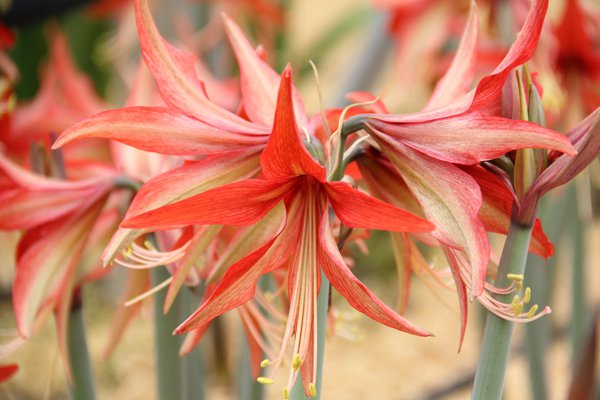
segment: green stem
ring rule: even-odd
[[[180,299],[175,300],[174,304],[166,315],[163,315],[163,305],[166,297],[166,293],[163,289],[154,295],[154,316],[155,348],[158,400],[172,400],[183,399],[182,380],[182,368],[179,355],[180,338],[172,334],[174,330],[180,322],[179,307]],[[165,268],[159,267],[153,269],[151,273],[153,287],[171,276]]]
[[[252,363],[246,334],[242,329],[242,346],[238,374],[238,400],[261,400],[264,398],[265,386],[257,382],[252,373]]]
[[[184,394],[184,399],[189,400],[205,400],[204,385],[204,368],[200,346],[196,346],[194,350],[188,354],[180,358],[182,376],[181,379],[182,390]],[[180,311],[180,316],[179,321],[183,321],[195,310],[198,305],[198,298],[191,291],[184,287],[178,294],[178,298],[174,304]]]
[[[95,391],[95,386],[86,337],[86,332],[83,311],[80,299],[76,297],[68,321],[68,356],[72,373],[72,381],[69,389],[70,399],[77,400],[93,400],[96,398]]]
[[[587,321],[590,314],[587,312],[586,301],[585,268],[585,225],[582,220],[579,200],[577,190],[577,181],[571,182],[569,190],[570,205],[572,234],[570,235],[572,239],[572,257],[571,280],[571,319],[570,328],[571,350],[571,357],[573,368],[580,357],[582,346],[586,339]]]
[[[488,313],[484,335],[483,343],[475,378],[472,399],[479,400],[490,400],[502,398],[505,373],[508,359],[514,323],[498,317],[492,313]],[[502,254],[495,283],[499,287],[507,287],[511,282],[507,279],[507,274],[524,274],[532,230],[532,226],[524,226],[516,222],[512,221],[509,229],[508,236]],[[497,296],[499,301],[510,302],[510,295]]]

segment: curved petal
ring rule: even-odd
[[[335,212],[345,226],[356,228],[375,229],[399,232],[408,232],[431,231],[436,227],[430,222],[401,209],[365,194],[353,188],[348,184],[343,182],[327,182],[325,185],[328,197]]]
[[[242,152],[235,154],[227,154],[208,157],[195,163],[190,163],[152,178],[141,188],[127,211],[126,218],[179,201],[213,188],[242,179],[247,179],[255,175],[259,171],[258,152]],[[109,263],[134,239],[148,230],[142,229],[129,229],[120,227],[109,243],[102,257],[105,264]]]
[[[473,178],[453,165],[426,156],[398,142],[379,141],[383,150],[406,182],[410,190],[420,203],[428,220],[434,223],[436,228],[431,234],[437,239],[451,247],[465,252],[472,269],[472,291],[471,296],[476,297],[483,292],[489,258],[489,244],[486,231],[478,217],[478,213],[481,206],[481,191]]]
[[[64,131],[51,148],[56,149],[68,143],[85,138],[101,138],[115,140],[146,151],[174,155],[184,155],[209,154],[236,150],[250,146],[260,146],[265,144],[268,138],[268,131],[263,132],[263,135],[248,135],[236,133],[209,125],[197,119],[189,117],[174,109],[158,107],[129,107],[102,112],[76,124]]]
[[[436,109],[449,104],[455,99],[462,95],[466,94],[469,90],[474,77],[477,58],[478,24],[479,26],[478,8],[476,2],[472,0],[470,4],[470,10],[468,19],[457,51],[449,68],[442,78],[437,84],[424,110]]]
[[[160,34],[153,20],[147,0],[134,0],[137,29],[143,56],[146,64],[157,82],[160,93],[166,103],[188,115],[199,119],[212,125],[233,131],[242,132],[253,132],[257,131],[257,126],[212,103],[205,94],[195,69],[195,55],[173,48]]]
[[[560,151],[573,156],[575,151],[567,138],[562,134],[529,122],[487,115],[480,113],[468,113],[452,117],[419,123],[393,124],[377,121],[369,122],[375,129],[373,135],[386,135],[436,159],[453,163],[464,164],[476,164],[482,161],[499,157],[512,150],[527,148],[541,148]]]
[[[244,109],[252,121],[264,126],[272,127],[276,106],[278,89],[280,85],[280,76],[258,56],[255,50],[248,41],[237,24],[228,16],[223,15],[227,34],[236,56],[240,69],[240,75]],[[292,99],[298,124],[302,126],[308,126],[305,108],[302,99],[293,89]]]
[[[297,183],[295,179],[284,181],[271,181],[251,179],[224,185],[198,194],[181,201],[125,219],[121,226],[127,228],[137,228],[166,229],[195,224],[200,225],[211,224],[245,226],[256,223],[279,202]]]
[[[292,99],[292,78],[291,69],[289,65],[282,74],[273,129],[266,147],[261,156],[261,164],[265,176],[276,179],[287,178],[292,176],[308,174],[321,181],[325,181],[325,169],[313,159],[301,141],[294,110]]]
[[[326,276],[334,287],[349,303],[354,308],[377,322],[401,331],[420,336],[432,336],[429,332],[417,327],[396,313],[376,296],[360,281],[353,275],[340,254],[333,234],[327,209],[321,217],[319,232],[319,261]]]
[[[293,236],[286,235],[286,218],[284,217],[275,235],[260,247],[231,266],[227,271],[215,289],[200,307],[174,331],[178,334],[184,333],[203,326],[218,316],[243,304],[252,298],[256,289],[256,285],[261,275],[280,266],[287,259],[290,243],[296,243],[295,238],[297,234],[292,231]]]

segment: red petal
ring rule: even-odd
[[[176,329],[175,333],[181,334],[205,325],[218,316],[245,303],[253,297],[258,280],[262,274],[278,267],[285,261],[290,244],[291,240],[282,241],[285,235],[281,235],[286,223],[285,217],[274,236],[259,248],[231,266],[227,271],[215,289],[201,306]]]
[[[297,184],[295,179],[284,181],[270,181],[253,179],[237,182],[218,187],[190,197],[184,200],[128,218],[121,225],[122,227],[133,228],[166,229],[194,224],[200,225],[211,224],[244,226],[256,223],[280,201]]]
[[[355,277],[346,265],[338,249],[331,227],[327,209],[323,214],[320,222],[319,235],[320,246],[319,253],[319,260],[325,274],[335,289],[357,310],[376,321],[385,325],[401,331],[420,336],[430,336],[430,333],[417,327],[396,313],[378,298],[360,281]]]
[[[135,0],[136,21],[142,53],[146,64],[157,82],[160,93],[167,104],[180,110],[191,117],[195,117],[212,125],[234,131],[243,132],[256,131],[257,127],[253,124],[212,103],[205,95],[195,70],[195,56],[190,53],[184,52],[173,47],[162,38],[153,20],[147,0]]]
[[[241,152],[236,154],[230,154],[208,157],[195,163],[190,163],[155,177],[146,183],[140,190],[129,207],[126,217],[137,215],[192,196],[205,191],[237,180],[250,178],[256,174],[259,168],[258,158],[256,152]],[[142,234],[145,230],[119,228],[111,240],[103,255],[103,262],[108,263],[125,247],[136,237]]]
[[[241,88],[243,96],[243,103],[244,109],[252,121],[268,127],[272,126],[276,107],[278,89],[280,85],[280,76],[259,57],[238,26],[229,16],[224,16],[227,35],[236,55],[240,69]],[[293,102],[297,121],[300,126],[308,126],[304,105],[300,96],[293,90]]]
[[[261,156],[261,164],[265,175],[270,178],[287,178],[297,175],[310,174],[320,181],[325,181],[325,169],[315,161],[306,149],[301,140],[301,135],[297,127],[292,99],[292,81],[291,70],[289,65],[282,75],[273,129],[266,147]]]
[[[6,365],[1,365],[0,368],[0,383],[9,379],[19,370],[19,366],[16,364],[10,364]]]
[[[408,212],[365,194],[353,188],[348,184],[343,182],[327,182],[325,185],[329,199],[336,214],[340,219],[344,225],[354,228],[376,229],[400,232],[407,232],[430,231],[436,228],[432,223],[414,215]]]
[[[116,140],[142,150],[173,155],[185,155],[208,154],[231,151],[251,146],[261,146],[265,144],[268,137],[266,132],[262,135],[250,135],[235,133],[209,125],[197,119],[188,117],[175,109],[155,107],[130,107],[103,112],[76,124],[64,131],[51,148],[55,149],[73,141],[85,138],[100,138]]]
[[[466,286],[460,273],[460,267],[458,263],[460,262],[456,257],[454,250],[446,246],[442,246],[454,278],[458,297],[461,316],[461,320],[460,335],[458,351],[459,353],[461,351],[465,336],[468,317],[468,308],[467,291]]]

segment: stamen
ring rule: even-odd
[[[303,361],[298,353],[293,356],[292,363],[292,368],[296,371],[299,369]]]
[[[289,398],[289,390],[288,388],[284,388],[283,391],[283,396],[284,400],[288,400]]]
[[[269,385],[273,383],[273,380],[271,378],[263,377],[258,377],[257,380],[258,383],[265,385]]]
[[[310,383],[309,385],[309,389],[311,397],[317,397],[317,393],[315,384],[314,383]]]
[[[518,303],[520,304],[517,304],[514,310],[514,315],[517,317],[519,317],[523,309],[524,305],[523,303]]]
[[[142,294],[137,296],[134,298],[130,300],[125,303],[125,306],[128,307],[141,301],[152,295],[167,286],[172,282],[173,278],[172,276],[167,279],[153,288]]]
[[[538,305],[536,304],[534,304],[530,309],[527,314],[527,317],[530,318],[534,316],[538,309]]]
[[[271,364],[271,361],[269,359],[265,359],[261,361],[260,366],[261,368],[265,368]]]
[[[528,286],[525,290],[523,301],[524,304],[528,304],[530,302],[531,298],[531,288],[529,287]]]

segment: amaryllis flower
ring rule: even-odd
[[[193,224],[252,225],[276,208],[285,207],[285,215],[276,234],[265,244],[230,267],[209,297],[175,332],[182,333],[201,327],[223,313],[247,302],[252,298],[259,276],[282,267],[287,267],[290,310],[280,352],[273,361],[276,366],[280,364],[288,344],[294,335],[294,353],[287,391],[294,382],[301,368],[305,394],[314,396],[316,371],[316,305],[322,270],[335,288],[359,311],[381,323],[399,330],[422,336],[430,334],[413,325],[390,309],[363,285],[350,271],[339,252],[332,229],[329,211],[330,206],[345,226],[398,231],[427,231],[433,229],[432,224],[407,212],[375,199],[353,188],[347,183],[326,181],[325,168],[313,159],[302,143],[294,108],[291,72],[288,68],[283,72],[274,122],[269,141],[260,158],[264,179],[249,179],[225,185],[197,194],[186,199],[127,219],[121,225],[133,228],[164,229]]]
[[[90,277],[101,266],[95,265],[87,268],[81,264],[82,257],[91,256],[89,243],[90,239],[100,239],[113,229],[116,221],[115,214],[109,214],[106,219],[100,215],[110,192],[114,185],[115,171],[109,168],[96,165],[78,165],[79,173],[86,169],[95,171],[95,177],[74,181],[57,180],[32,173],[16,165],[0,153],[0,200],[3,205],[0,211],[0,230],[22,230],[23,234],[19,242],[16,255],[16,270],[13,285],[13,304],[18,332],[23,338],[31,339],[37,322],[46,315],[45,311],[56,309],[58,321],[59,345],[62,356],[66,355],[66,324],[75,288]]]
[[[494,115],[499,110],[502,86],[511,70],[527,61],[532,55],[540,33],[548,1],[537,0],[533,4],[523,29],[504,59],[494,71],[479,82],[476,89],[453,101],[442,96],[436,96],[441,100],[436,109],[430,103],[428,111],[405,115],[383,114],[366,116],[363,121],[367,129],[405,181],[410,190],[423,208],[425,216],[437,226],[432,236],[448,246],[449,252],[463,252],[471,269],[467,283],[471,289],[471,296],[476,297],[483,293],[489,258],[489,246],[485,228],[477,216],[482,204],[480,188],[475,181],[455,164],[471,165],[500,156],[511,150],[532,147],[553,149],[573,155],[574,151],[568,140],[561,134],[532,123],[504,118]],[[451,76],[444,77],[454,86],[463,84],[465,77],[470,75],[468,69],[450,67]],[[463,36],[463,42],[473,46],[474,41]],[[455,59],[454,63],[459,63],[461,59]]]

